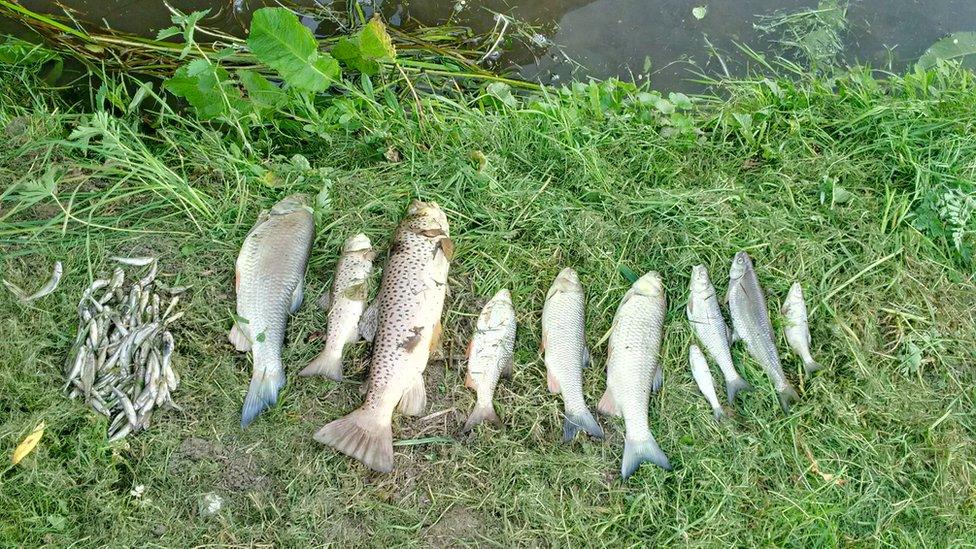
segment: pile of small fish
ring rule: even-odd
[[[120,440],[129,434],[148,429],[154,408],[180,409],[172,399],[172,392],[176,390],[180,381],[171,363],[175,344],[170,327],[185,314],[175,310],[186,287],[168,288],[156,281],[158,263],[155,258],[116,258],[111,259],[123,265],[149,268],[142,278],[127,281],[124,269],[118,266],[110,279],[96,279],[84,292],[78,305],[79,327],[65,367],[66,381],[63,389],[71,399],[82,397],[94,410],[110,420],[108,435],[110,441]]]

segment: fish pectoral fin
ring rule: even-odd
[[[545,351],[547,346],[547,332],[543,329],[542,336],[540,341],[539,352],[541,353]]]
[[[586,368],[592,365],[592,358],[591,353],[588,347],[585,347],[584,350],[582,368]]]
[[[598,412],[609,416],[620,417],[621,415],[619,408],[618,408],[614,399],[610,388],[608,387],[598,403],[597,408]]]
[[[560,393],[561,389],[560,385],[558,381],[547,367],[547,384],[548,390],[552,393]]]
[[[474,339],[472,338],[469,342],[466,348],[465,354],[465,358],[469,360],[470,360],[472,354]]]
[[[405,415],[414,416],[422,415],[426,407],[426,393],[424,381],[421,374],[416,374],[414,378],[407,383],[398,405],[398,410]]]
[[[320,309],[327,311],[331,308],[332,296],[330,290],[326,290],[320,297],[317,301],[317,304]]]
[[[363,280],[344,289],[342,295],[348,299],[355,301],[366,301],[369,289],[367,280]]]
[[[245,331],[241,327],[238,322],[235,321],[228,335],[228,339],[237,351],[244,352],[251,350],[251,343],[247,336]]]
[[[513,372],[514,356],[509,356],[506,360],[502,367],[500,374],[503,377],[511,379]]]
[[[464,383],[466,387],[472,390],[477,390],[476,383],[469,370],[466,374]]]
[[[429,352],[433,353],[435,349],[439,349],[441,344],[441,338],[443,331],[442,323],[439,320],[433,327],[432,335],[430,343]]]
[[[289,313],[294,314],[300,307],[303,301],[304,295],[304,282],[300,282],[293,291],[291,298],[291,303]]]
[[[438,243],[438,249],[443,253],[445,257],[449,262],[453,261],[455,250],[455,246],[452,240],[448,237],[443,237]]]
[[[358,326],[358,330],[363,339],[372,342],[374,338],[378,322],[378,297],[366,308],[362,315]]]
[[[656,365],[651,384],[651,388],[654,393],[659,391],[663,384],[663,368],[660,363]]]

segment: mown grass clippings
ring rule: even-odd
[[[130,111],[132,80],[108,78],[90,111],[37,84],[37,63],[0,65],[0,130],[13,137],[0,143],[0,177],[13,183],[0,194],[0,277],[26,282],[60,259],[66,271],[58,291],[27,308],[0,292],[0,444],[11,450],[41,418],[47,426],[42,445],[0,480],[0,545],[356,544],[715,545],[965,544],[976,530],[972,482],[976,329],[973,270],[963,250],[972,245],[972,219],[946,215],[940,195],[966,191],[976,172],[974,75],[949,65],[879,81],[860,69],[838,77],[725,81],[719,97],[671,98],[615,82],[576,84],[536,96],[407,94],[366,93],[343,106],[346,121],[323,124],[321,136],[285,122],[237,127],[196,121],[166,106],[155,87]],[[312,441],[312,432],[361,403],[358,385],[294,376],[320,349],[324,314],[306,304],[290,322],[284,360],[290,378],[277,405],[244,432],[236,426],[251,364],[225,342],[233,314],[233,262],[258,211],[291,192],[323,193],[306,294],[314,299],[328,286],[342,241],[362,231],[383,251],[409,198],[437,200],[449,215],[457,247],[445,317],[444,347],[425,373],[430,413],[448,411],[428,420],[395,417],[396,471],[380,476]],[[621,421],[603,420],[608,440],[558,444],[562,404],[546,391],[538,345],[540,314],[546,288],[565,265],[577,268],[586,289],[587,334],[596,363],[584,372],[584,395],[593,404],[605,388],[603,338],[632,272],[660,271],[670,300],[663,351],[664,389],[650,403],[651,428],[676,469],[670,473],[644,466],[625,484],[617,479],[623,436]],[[107,446],[104,420],[60,396],[61,366],[75,328],[72,313],[81,290],[119,255],[166,257],[165,285],[190,285],[176,358],[184,410],[156,417],[152,431]],[[705,263],[721,293],[730,258],[739,248],[750,251],[774,312],[794,280],[803,283],[811,314],[812,351],[826,368],[811,379],[780,341],[784,367],[802,395],[793,413],[784,417],[759,366],[737,347],[735,364],[757,391],[742,398],[731,421],[715,425],[687,370],[687,345],[693,340],[683,310],[690,266]],[[463,351],[483,301],[501,287],[510,287],[520,320],[513,379],[500,384],[495,400],[506,426],[458,433],[475,396],[463,386]],[[369,347],[355,345],[345,368],[354,381],[363,379]],[[198,515],[195,502],[214,491],[226,502],[214,518]]]

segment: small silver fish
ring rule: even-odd
[[[3,279],[3,284],[17,297],[20,302],[27,303],[44,297],[54,292],[59,284],[63,274],[63,266],[60,261],[56,261],[52,274],[48,281],[37,291],[29,295],[23,290],[16,285]]]
[[[242,410],[241,426],[246,427],[264,410],[277,402],[278,394],[285,381],[285,371],[280,359],[288,317],[300,307],[303,297],[305,271],[314,234],[314,219],[306,197],[302,195],[290,195],[274,205],[270,212],[262,212],[256,223],[245,238],[236,262],[236,319],[228,338],[239,351],[251,351],[253,356],[253,370],[250,384]],[[167,320],[166,325],[175,319],[175,315]]]
[[[624,295],[614,317],[609,340],[607,364],[607,388],[598,405],[598,410],[604,414],[623,417],[626,427],[621,473],[622,478],[627,479],[645,462],[651,462],[666,470],[672,470],[669,460],[651,433],[648,420],[648,407],[651,391],[659,390],[664,378],[660,357],[667,303],[664,287],[658,273],[651,271],[639,278]]]
[[[799,397],[783,372],[775,342],[772,326],[769,319],[765,296],[756,276],[751,259],[746,252],[740,251],[735,256],[730,269],[730,280],[727,297],[734,328],[744,342],[750,355],[762,366],[773,383],[781,406],[784,412],[789,412],[790,407]]]
[[[713,379],[704,355],[699,347],[693,344],[689,349],[689,362],[692,374],[700,391],[712,408],[715,421],[719,422],[726,416],[716,395]]]
[[[345,347],[359,340],[360,336],[358,325],[364,310],[369,291],[369,278],[372,271],[372,262],[376,255],[368,237],[363,234],[356,234],[345,241],[341,255],[338,262],[331,292],[327,293],[320,302],[328,311],[325,346],[319,355],[298,374],[302,376],[322,375],[335,380],[342,380],[343,376],[342,360]]]
[[[477,396],[475,407],[463,426],[462,431],[467,432],[474,428],[477,424],[488,421],[496,425],[502,424],[496,413],[493,403],[493,395],[500,376],[511,377],[513,365],[514,347],[516,331],[516,317],[510,293],[506,288],[496,293],[483,308],[477,320],[475,331],[467,349],[468,367],[465,385],[476,392]]]
[[[710,280],[706,267],[702,265],[693,266],[689,287],[690,293],[686,309],[686,315],[699,341],[719,367],[724,377],[728,400],[731,405],[739,392],[753,390],[752,386],[740,376],[735,369],[730,350],[730,331],[722,315],[715,289]]]
[[[542,337],[541,348],[544,352],[548,387],[551,393],[562,393],[565,417],[563,428],[563,442],[569,442],[581,430],[596,438],[603,438],[603,431],[587,406],[584,398],[582,369],[590,364],[590,354],[586,345],[584,327],[584,292],[577,274],[572,268],[565,268],[559,274],[548,291],[542,314]]]
[[[809,376],[821,368],[821,365],[814,360],[811,354],[809,346],[811,341],[807,315],[807,310],[800,283],[796,281],[791,287],[780,312],[786,317],[787,322],[784,330],[788,344],[795,354],[802,360],[805,374]]]
[[[142,267],[150,264],[156,261],[156,258],[152,257],[130,257],[132,258],[124,257],[114,256],[109,258],[111,260],[124,265]]]

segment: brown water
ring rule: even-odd
[[[575,78],[618,76],[642,81],[647,73],[655,88],[696,90],[694,70],[715,74],[725,70],[713,52],[718,51],[730,72],[741,74],[747,61],[735,44],[744,43],[761,52],[773,47],[768,37],[761,36],[754,27],[758,16],[816,7],[817,0],[538,0],[521,2],[514,0],[359,0],[367,15],[378,9],[394,25],[409,24],[412,19],[429,25],[454,22],[484,34],[501,27],[493,14],[504,13],[525,24],[509,26],[497,49],[497,66],[520,71],[523,76],[552,83]],[[901,70],[917,58],[932,43],[951,32],[976,30],[976,0],[851,0],[848,12],[848,28],[843,34],[846,60]],[[60,4],[69,6],[80,20],[151,36],[169,24],[169,12],[162,0],[61,0]],[[184,12],[211,8],[206,24],[240,35],[247,26],[251,12],[265,5],[274,5],[273,0],[172,0],[170,4]],[[62,13],[58,3],[47,0],[22,0],[23,5],[36,11]],[[345,10],[345,4],[328,0],[302,0],[299,4]],[[321,33],[332,32],[330,25],[307,16],[304,23]],[[693,7],[707,5],[707,14],[700,20],[692,15]]]

